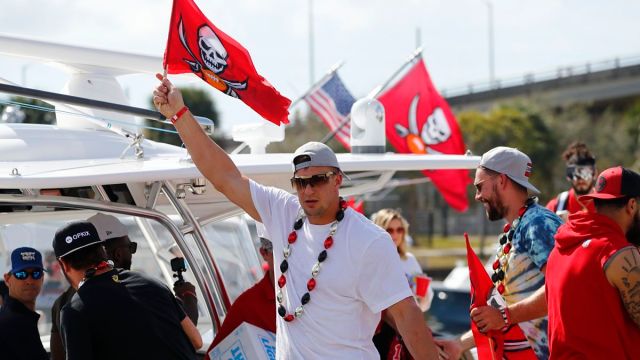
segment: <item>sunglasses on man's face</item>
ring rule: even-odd
[[[595,174],[595,167],[588,165],[584,165],[582,166],[568,166],[566,169],[567,177],[573,181],[582,180],[587,181],[591,181]]]
[[[127,244],[120,247],[128,247],[129,250],[131,254],[135,254],[137,251],[137,243],[135,242],[131,242]]]
[[[335,175],[335,172],[331,171],[323,174],[318,174],[310,176],[295,176],[290,179],[293,188],[299,190],[305,189],[309,184],[312,188],[319,185],[323,185],[327,183],[332,175]]]
[[[35,270],[31,271],[21,270],[23,271],[18,271],[13,273],[13,275],[16,279],[21,280],[25,280],[30,276],[35,280],[39,280],[43,275],[43,271],[41,270]]]

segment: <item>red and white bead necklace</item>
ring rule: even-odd
[[[536,198],[534,197],[529,197],[524,204],[518,211],[518,217],[511,223],[504,224],[503,234],[499,236],[499,244],[497,252],[497,257],[492,266],[494,272],[491,277],[492,282],[497,286],[497,291],[501,294],[503,294],[505,290],[505,276],[508,265],[508,261],[513,247],[512,242],[516,229],[525,213],[535,202]]]
[[[347,207],[347,202],[340,197],[339,202],[340,207],[336,215],[336,220],[331,224],[329,233],[323,244],[324,248],[319,254],[316,261],[311,270],[311,277],[307,283],[307,292],[301,298],[301,305],[296,308],[293,314],[288,312],[283,304],[283,289],[285,288],[287,280],[285,274],[289,267],[287,260],[291,254],[292,246],[298,238],[297,233],[302,227],[306,216],[302,210],[294,223],[292,232],[288,235],[288,242],[283,251],[284,259],[280,265],[281,275],[277,281],[278,287],[276,294],[278,306],[277,312],[285,321],[290,322],[297,318],[301,317],[304,312],[304,306],[311,300],[310,292],[314,290],[316,286],[316,279],[321,269],[321,265],[327,258],[327,250],[332,247],[334,241],[333,238],[337,230],[337,225],[344,217],[344,212]]]

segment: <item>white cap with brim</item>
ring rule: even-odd
[[[91,222],[95,227],[101,240],[104,241],[111,239],[123,237],[128,236],[128,232],[126,227],[114,216],[101,213],[97,213],[97,214],[87,219],[87,221]]]
[[[529,182],[529,178],[532,172],[533,167],[532,162],[528,156],[517,149],[508,147],[496,147],[483,154],[480,162],[480,166],[505,175],[515,182],[521,185],[533,193],[540,194],[539,190]]]

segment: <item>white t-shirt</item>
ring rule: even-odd
[[[422,269],[419,263],[413,254],[405,252],[406,258],[401,260],[402,267],[405,274],[408,278],[415,275],[423,273]]]
[[[374,331],[381,318],[381,311],[412,295],[398,257],[389,255],[396,250],[388,234],[365,217],[351,209],[347,209],[343,220],[338,223],[334,241],[316,279],[316,288],[310,292],[311,300],[305,306],[303,315],[291,322],[286,322],[277,314],[276,359],[379,359],[379,355],[372,342]],[[283,259],[283,250],[298,214],[300,207],[297,197],[280,189],[266,187],[251,181],[251,193],[254,204],[273,242],[274,267],[276,283],[281,274],[279,267]],[[285,306],[288,313],[293,313],[296,307],[301,306],[301,298],[307,291],[306,285],[311,276],[311,268],[316,262],[331,225],[312,225],[306,219],[303,226],[298,232],[298,239],[293,246],[288,260],[289,268],[285,274],[287,282],[283,292]]]

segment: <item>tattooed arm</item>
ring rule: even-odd
[[[635,246],[622,249],[615,253],[608,261],[605,265],[604,269],[609,282],[617,288],[628,314],[638,327],[640,327],[640,251]]]

